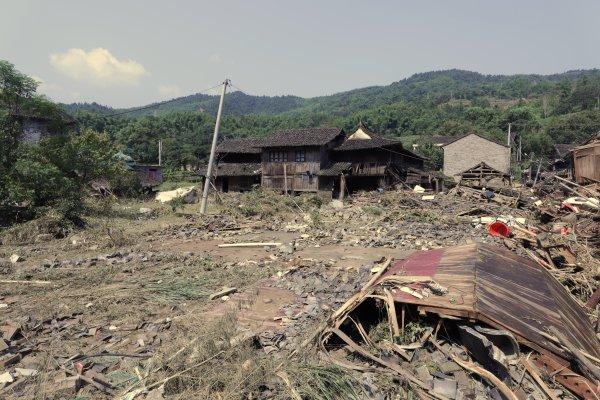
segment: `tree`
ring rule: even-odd
[[[37,216],[50,208],[57,210],[64,219],[80,222],[84,196],[89,183],[93,180],[100,178],[110,179],[114,175],[124,175],[120,165],[113,157],[117,150],[108,136],[89,130],[66,132],[62,117],[62,110],[55,104],[35,94],[36,86],[35,81],[15,70],[12,64],[0,60],[0,225]],[[32,115],[51,119],[64,134],[44,139],[37,144],[24,143],[19,140],[22,130],[19,122],[22,117]]]

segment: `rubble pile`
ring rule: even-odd
[[[360,382],[365,399],[382,399],[396,396],[445,399],[524,398],[546,399],[598,398],[598,314],[600,271],[600,218],[598,185],[579,186],[548,174],[533,187],[485,187],[460,185],[443,194],[409,189],[359,193],[347,199],[324,203],[315,196],[276,196],[267,193],[221,194],[217,214],[178,213],[176,219],[161,214],[137,222],[150,228],[129,235],[127,244],[103,244],[100,239],[70,240],[56,245],[41,243],[19,249],[10,248],[0,254],[0,277],[23,286],[2,286],[0,309],[3,313],[0,347],[0,398],[26,397],[37,391],[47,397],[113,398],[126,392],[136,398],[164,398],[151,389],[161,388],[166,399],[172,391],[160,381],[188,370],[188,364],[166,372],[160,361],[176,355],[163,354],[174,339],[183,340],[175,321],[223,316],[225,308],[237,311],[240,319],[233,328],[240,337],[251,337],[256,356],[277,360],[276,365],[306,362],[334,364]],[[293,398],[294,376],[278,371],[253,398]],[[36,312],[35,302],[49,300],[50,313]],[[276,294],[268,298],[260,297],[264,287]],[[570,332],[586,332],[584,338]],[[151,371],[163,372],[155,378]]]

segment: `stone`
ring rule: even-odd
[[[462,369],[457,363],[450,361],[442,363],[439,366],[440,371],[445,374],[449,374],[454,372],[461,371]]]
[[[332,200],[330,204],[332,208],[336,209],[340,209],[344,208],[344,204],[343,201],[339,200]]]
[[[279,251],[284,254],[293,254],[294,251],[293,246],[286,244],[284,244],[279,246]]]
[[[14,379],[12,375],[8,371],[0,375],[0,385],[3,385],[7,383],[11,383],[14,382]]]
[[[10,258],[11,263],[15,264],[24,260],[20,255],[16,254],[12,254]]]
[[[34,369],[22,368],[15,368],[15,372],[21,376],[25,377],[29,377],[34,376],[38,374],[38,370]]]
[[[435,378],[433,382],[433,392],[449,398],[451,399],[455,399],[457,395],[457,382],[453,380],[449,379],[443,379]]]
[[[153,212],[154,211],[150,208],[146,207],[140,207],[139,210],[139,214],[146,215],[152,214]]]

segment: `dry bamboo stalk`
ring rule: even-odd
[[[245,247],[256,247],[275,246],[279,246],[283,244],[280,242],[246,242],[244,243],[239,243],[219,244],[218,247],[220,248],[224,248]]]
[[[6,283],[25,284],[32,284],[43,285],[52,284],[52,282],[50,281],[36,280],[0,280],[0,283]]]

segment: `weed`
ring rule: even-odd
[[[319,210],[311,210],[309,214],[311,220],[314,226],[318,227],[322,225],[322,218],[320,213]]]
[[[183,208],[186,203],[184,198],[183,196],[181,197],[177,197],[170,201],[169,204],[173,213],[176,213],[178,210]]]
[[[373,216],[378,216],[382,214],[383,213],[383,209],[379,207],[369,206],[365,206],[364,208],[363,206],[363,211],[368,214],[375,215]]]
[[[293,380],[294,387],[303,399],[322,399],[326,400],[343,399],[358,400],[364,397],[363,391],[357,380],[348,372],[334,365],[295,364],[286,366],[286,371]]]
[[[391,341],[392,337],[390,331],[389,324],[387,320],[382,320],[376,325],[371,328],[369,332],[369,336],[375,343],[379,342],[383,340]]]
[[[411,321],[406,324],[403,331],[400,337],[396,339],[396,342],[400,344],[409,344],[414,342],[418,340],[427,329],[421,322],[417,320],[418,321]]]
[[[431,211],[426,210],[422,210],[416,209],[404,215],[404,220],[411,222],[420,222],[433,223],[439,219],[437,214]]]
[[[275,360],[265,356],[263,351],[254,347],[251,341],[235,342],[234,338],[238,333],[236,329],[238,325],[233,314],[227,314],[220,319],[212,322],[197,318],[191,318],[181,322],[177,329],[178,335],[172,338],[159,354],[146,363],[145,368],[149,373],[147,385],[173,375],[180,373],[177,378],[169,380],[165,385],[165,397],[186,398],[201,398],[242,399],[259,398],[266,385],[272,385],[272,378],[275,374]]]
[[[72,222],[63,218],[61,214],[55,211],[51,210],[38,218],[21,224],[15,225],[3,232],[2,237],[3,242],[7,244],[22,244],[33,243],[41,235],[45,235],[51,238],[62,238],[68,236],[75,228]]]
[[[112,227],[105,225],[104,229],[109,239],[108,244],[109,247],[120,248],[128,245],[132,243],[132,238],[128,236],[125,232],[123,228],[116,227]]]

